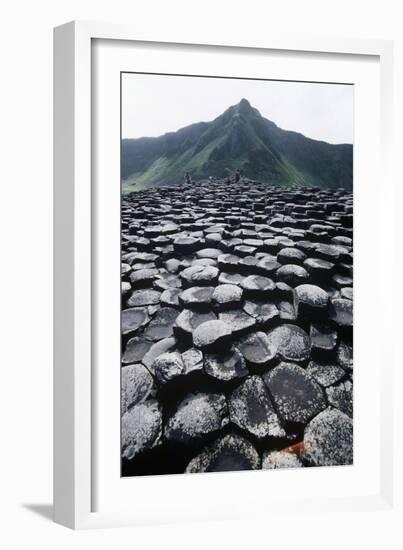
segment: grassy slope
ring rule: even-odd
[[[139,140],[125,140],[123,148],[124,173],[129,174],[122,182],[123,193],[156,185],[179,183],[187,170],[196,179],[212,175],[222,177],[240,168],[246,176],[281,185],[301,184],[318,185],[325,187],[339,187],[352,179],[352,146],[335,146],[306,138],[300,134],[282,130],[264,118],[248,104],[246,107],[233,106],[211,123],[199,123],[182,129],[175,133],[165,135],[160,138],[143,138]],[[133,170],[137,166],[137,171]]]

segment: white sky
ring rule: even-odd
[[[158,136],[168,132],[175,131],[192,123],[212,120],[221,114],[230,106],[245,98],[266,118],[274,122],[283,129],[297,131],[308,137],[334,143],[353,143],[353,98],[354,90],[352,85],[267,81],[156,75],[141,75],[124,73],[122,77],[122,138],[135,138],[147,136]]]

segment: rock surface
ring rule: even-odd
[[[229,409],[231,421],[250,435],[260,438],[272,437],[276,438],[285,437],[285,432],[281,425],[263,381],[260,376],[253,376],[246,379],[237,389],[233,391],[229,398]]]
[[[237,348],[233,347],[230,350],[214,354],[205,354],[205,369],[206,373],[215,378],[222,381],[228,381],[233,380],[247,376],[248,372],[244,357]]]
[[[212,298],[221,309],[234,307],[238,306],[241,302],[243,293],[242,289],[235,285],[229,284],[223,284],[216,287],[213,293]]]
[[[282,419],[287,422],[302,424],[306,424],[310,419],[321,411],[326,408],[326,401],[324,392],[318,383],[303,369],[297,365],[290,363],[282,363],[271,371],[264,375],[264,380],[268,387],[277,411]]]
[[[336,386],[329,387],[326,391],[329,403],[346,414],[351,417],[353,416],[353,386],[351,381],[347,379],[347,381]]]
[[[153,364],[153,370],[157,379],[159,383],[164,384],[184,374],[185,368],[181,354],[177,352],[166,352],[157,357]]]
[[[303,329],[295,325],[288,324],[284,324],[268,332],[268,343],[276,349],[276,354],[282,359],[286,361],[299,362],[305,362],[310,356],[310,348],[311,348],[309,336]]]
[[[327,292],[318,286],[309,284],[298,285],[294,290],[294,305],[298,318],[313,320],[318,317],[320,318],[325,316],[329,300],[329,296]]]
[[[341,380],[345,376],[345,372],[340,366],[336,364],[326,363],[316,363],[312,361],[309,365],[306,371],[310,376],[316,380],[319,384],[325,388],[334,384]]]
[[[121,423],[122,441],[122,454],[123,458],[130,460],[140,453],[145,451],[156,445],[161,436],[162,422],[161,412],[158,403],[154,399],[134,406],[129,410],[123,414]]]
[[[192,459],[186,469],[187,473],[215,472],[228,471],[254,470],[260,468],[261,462],[259,454],[250,442],[246,439],[238,435],[229,434],[218,440],[199,455]]]
[[[123,366],[121,373],[121,408],[123,414],[125,412],[131,407],[139,404],[145,401],[152,391],[154,380],[148,369],[141,364],[135,364],[131,365]]]
[[[262,465],[262,469],[296,468],[304,466],[299,458],[294,454],[285,450],[280,451],[273,451],[264,453],[263,458]]]
[[[195,346],[203,350],[211,350],[223,347],[229,342],[233,331],[229,325],[221,320],[211,320],[213,321],[208,321],[201,324],[196,328],[193,334],[193,341]]]
[[[304,432],[303,449],[302,458],[312,465],[317,466],[349,465],[353,463],[353,422],[348,416],[336,409],[328,408],[317,416],[309,423]]]
[[[353,255],[352,194],[341,189],[333,191],[293,186],[285,188],[243,178],[236,184],[214,179],[135,192],[122,196],[121,326],[122,330],[121,368],[122,430],[122,475],[168,474],[189,471],[218,471],[243,469],[297,467],[352,463],[353,368]]]
[[[221,430],[228,423],[227,406],[225,396],[221,394],[207,394],[199,393],[189,395],[179,403],[177,410],[167,421],[165,431],[165,436],[168,440],[172,440],[180,443],[187,444],[194,440]]]
[[[254,366],[261,367],[267,366],[271,362],[273,361],[276,355],[276,350],[275,346],[271,344],[267,336],[264,332],[255,332],[242,338],[239,343],[239,349],[248,363]]]

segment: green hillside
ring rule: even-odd
[[[353,168],[353,147],[349,144],[334,145],[310,139],[296,132],[282,130],[272,122],[262,117],[258,111],[252,107],[246,99],[242,99],[239,104],[232,106],[221,115],[211,122],[200,122],[156,138],[123,139],[122,144],[122,184],[123,192],[143,189],[148,187],[179,183],[183,178],[185,172],[189,172],[195,180],[211,176],[223,177],[239,168],[246,177],[274,184],[284,185],[301,184],[333,189],[341,187],[352,190]]]

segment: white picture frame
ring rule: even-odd
[[[96,367],[94,359],[96,352],[94,313],[98,294],[92,271],[96,258],[94,242],[98,228],[96,219],[107,203],[107,197],[97,198],[93,155],[96,139],[93,126],[97,107],[94,103],[95,64],[93,48],[97,41],[112,41],[116,44],[155,44],[159,49],[172,45],[200,52],[205,48],[218,53],[235,48],[245,56],[270,52],[295,53],[302,56],[321,54],[328,56],[326,62],[342,57],[357,56],[375,61],[379,70],[379,94],[374,100],[379,99],[379,145],[374,155],[379,155],[383,176],[389,181],[392,145],[392,43],[387,41],[285,35],[272,33],[268,36],[256,36],[253,41],[237,36],[233,44],[204,30],[200,37],[186,36],[186,28],[181,35],[152,37],[131,26],[105,23],[72,22],[55,29],[54,47],[55,125],[55,311],[54,430],[54,499],[55,521],[72,528],[84,528],[168,522],[183,521],[240,517],[244,512],[237,502],[229,503],[222,513],[217,506],[186,500],[186,506],[180,507],[179,497],[173,493],[177,484],[179,493],[188,494],[201,489],[200,476],[182,476],[180,487],[176,476],[169,476],[138,479],[137,492],[145,491],[151,484],[155,492],[160,485],[169,498],[153,511],[153,502],[146,506],[117,502],[120,493],[110,490],[107,508],[99,510],[96,502],[97,486],[107,470],[98,464],[96,454],[101,449],[95,427],[98,413],[97,400],[106,389],[95,383]],[[373,370],[379,380],[373,390],[379,399],[379,439],[376,444],[377,460],[376,484],[367,492],[362,487],[371,472],[362,478],[361,489],[339,490],[326,498],[319,490],[306,495],[303,509],[314,511],[325,506],[330,510],[344,509],[361,510],[391,508],[393,501],[393,424],[389,421],[393,416],[393,349],[384,345],[382,368]],[[374,194],[367,208],[373,208],[379,225],[372,234],[379,242],[379,258],[393,251],[393,235],[390,212],[393,207],[393,185],[387,185],[380,198]],[[259,504],[259,510],[252,508],[251,516],[273,510],[273,499],[258,493],[257,487],[262,481],[254,472],[246,473],[216,474],[205,484],[227,484],[236,479],[242,488],[244,501]],[[377,282],[376,307],[383,311],[391,308],[381,290],[391,284],[392,273],[380,269]],[[287,498],[275,506],[280,509],[285,505],[290,513],[300,506],[304,485],[301,481],[301,495],[297,499]],[[311,486],[319,487],[326,483],[327,469],[323,468],[308,481]],[[388,335],[385,327],[379,327],[379,346],[385,343]],[[287,476],[295,476],[297,472],[275,472],[285,482]],[[337,472],[332,472],[334,485],[340,484]],[[371,220],[363,213],[362,223],[368,225]]]

